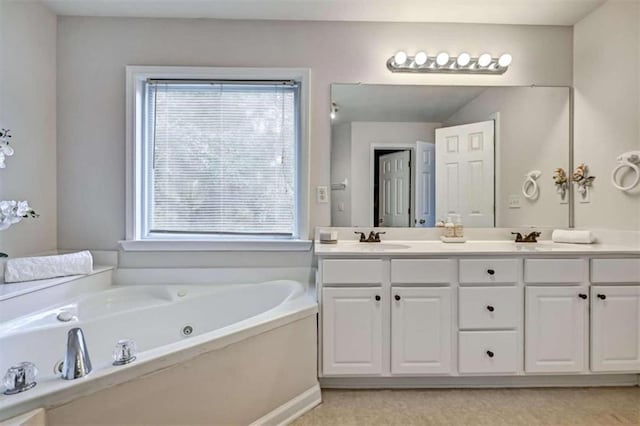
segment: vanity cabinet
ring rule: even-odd
[[[351,288],[324,288],[322,296],[323,330],[322,336],[323,358],[323,369],[326,374],[339,375],[377,375],[382,373],[382,305],[383,301],[380,288],[373,287]]]
[[[421,376],[460,376],[455,380],[478,380],[477,376],[494,376],[493,381],[503,376],[560,375],[586,376],[592,373],[640,374],[640,258],[593,258],[567,255],[545,258],[541,256],[438,256],[410,257],[368,254],[353,258],[335,257],[321,258],[318,279],[320,303],[321,354],[320,376],[332,380],[391,380],[417,380]],[[596,381],[608,375],[592,376]]]
[[[584,286],[548,286],[544,287],[528,286],[526,290],[525,323],[525,371],[532,373],[572,373],[581,372],[586,369],[588,322],[588,288]]]
[[[591,341],[591,371],[607,372],[614,371],[640,371],[640,285],[630,285],[628,286],[591,286],[591,328],[592,332]]]
[[[437,287],[393,287],[391,305],[391,374],[441,374],[450,372],[451,354],[451,334],[452,330],[451,307],[451,288]]]

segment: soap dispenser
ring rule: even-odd
[[[450,216],[448,216],[446,220],[444,228],[445,228],[444,235],[444,236],[448,238],[452,238],[455,237],[455,226]]]

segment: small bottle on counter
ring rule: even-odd
[[[464,227],[462,222],[461,215],[458,214],[455,221],[454,226],[454,234],[456,238],[463,238],[464,236]]]
[[[455,237],[455,226],[450,216],[446,218],[446,221],[444,227],[444,236],[448,238],[452,238]]]

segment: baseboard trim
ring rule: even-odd
[[[402,388],[510,388],[525,387],[588,387],[611,386],[639,386],[640,376],[635,374],[598,374],[596,375],[532,376],[452,377],[330,377],[320,378],[320,387],[327,388],[359,389]]]
[[[253,422],[250,426],[260,426],[264,425],[275,426],[284,426],[290,423],[321,403],[321,392],[320,385],[317,384],[285,403]]]

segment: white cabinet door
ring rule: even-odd
[[[640,371],[640,286],[595,286],[591,287],[592,324],[591,349],[592,353],[591,366],[592,371]]]
[[[424,288],[394,287],[392,291],[391,354],[391,373],[396,374],[442,374],[450,371],[451,357],[451,297],[449,288]]]
[[[587,341],[588,289],[583,286],[552,286],[548,287],[526,287],[525,362],[525,372],[581,372],[585,370],[587,353]]]
[[[370,288],[324,288],[322,293],[323,333],[323,371],[325,375],[374,375],[381,374],[382,368],[382,303],[390,303],[381,297],[382,293],[379,287]]]

